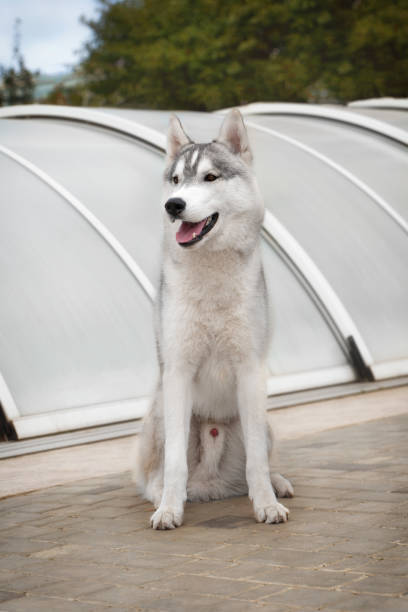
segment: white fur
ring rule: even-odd
[[[198,155],[198,151],[195,151],[192,156],[191,161],[191,165],[194,165],[197,159]]]
[[[181,157],[176,166],[174,174],[177,176],[182,176],[184,168],[184,161]]]
[[[203,176],[208,173],[214,171],[213,165],[210,159],[205,158],[200,161],[200,162],[197,169],[197,174]]]
[[[293,496],[293,490],[289,482],[277,473],[271,473],[272,436],[267,424],[265,374],[268,323],[259,246],[259,239],[264,210],[263,203],[250,165],[252,158],[244,125],[238,111],[233,111],[224,119],[219,138],[227,147],[220,146],[221,154],[237,168],[236,175],[204,183],[202,172],[212,169],[212,159],[202,158],[195,179],[176,185],[167,180],[164,190],[163,204],[171,197],[181,198],[187,203],[182,215],[184,221],[197,222],[218,211],[219,217],[213,229],[200,241],[188,247],[179,246],[176,239],[179,222],[173,224],[166,213],[163,249],[163,290],[158,303],[157,332],[162,374],[153,405],[146,418],[139,444],[136,474],[137,487],[157,508],[150,521],[154,529],[171,529],[182,524],[184,501],[215,499],[247,493],[253,502],[256,520],[271,523],[286,521],[289,511],[276,500],[274,487],[281,496]],[[173,117],[168,136],[167,164],[173,163],[181,147],[190,142],[178,121]],[[214,426],[219,431],[216,438],[209,433]]]

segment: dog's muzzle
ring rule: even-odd
[[[181,213],[183,212],[186,207],[186,203],[183,199],[179,198],[170,198],[165,204],[165,208],[168,214],[173,218],[178,218]]]

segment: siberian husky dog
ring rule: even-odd
[[[255,517],[258,522],[273,523],[286,522],[289,510],[277,501],[276,496],[292,497],[292,484],[272,469],[272,437],[266,414],[266,359],[268,343],[267,299],[259,246],[264,207],[252,169],[252,156],[245,127],[240,112],[234,109],[224,119],[217,139],[207,144],[196,144],[186,135],[176,115],[171,118],[168,134],[163,206],[164,218],[163,265],[156,311],[157,342],[160,368],[160,381],[151,408],[146,417],[138,443],[134,476],[139,490],[157,508],[150,520],[153,529],[171,529],[182,525],[185,500],[203,501],[248,494],[253,503]]]

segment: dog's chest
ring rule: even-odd
[[[192,273],[179,277],[175,275],[171,278],[163,310],[163,332],[165,347],[165,359],[179,359],[203,368],[206,363],[209,370],[214,371],[214,363],[219,368],[227,367],[237,361],[241,361],[249,349],[250,338],[248,320],[248,308],[244,283],[238,274],[209,270],[199,275]]]

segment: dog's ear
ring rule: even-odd
[[[190,138],[186,134],[184,131],[180,121],[177,116],[173,114],[170,118],[169,128],[167,133],[166,160],[168,164],[172,162],[175,158],[180,150],[183,146],[192,142]]]
[[[241,114],[238,109],[232,109],[225,117],[221,126],[217,141],[226,145],[235,155],[240,155],[245,162],[249,165],[252,163],[252,154],[245,125]]]

